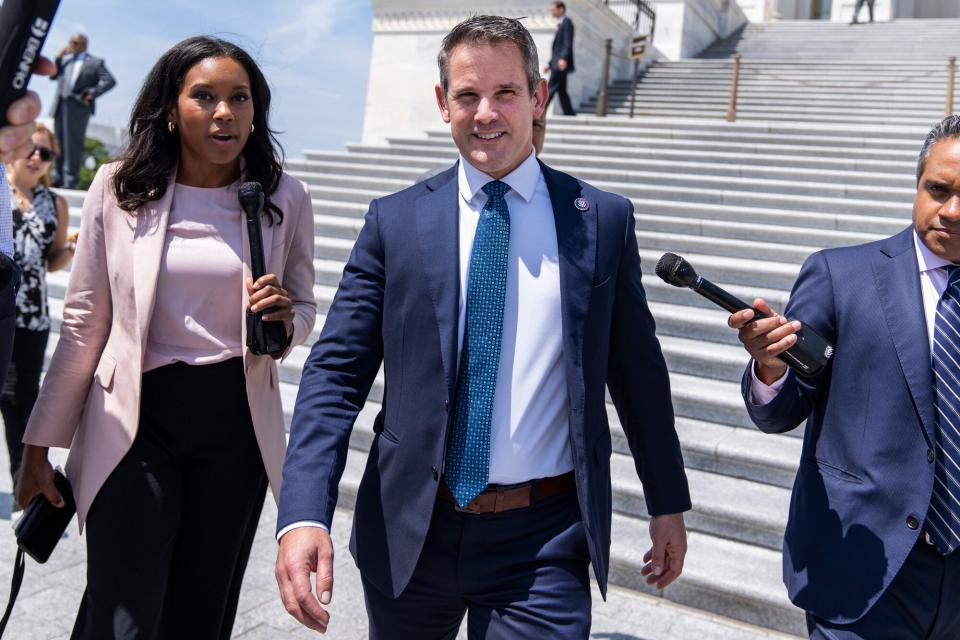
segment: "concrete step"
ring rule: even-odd
[[[771,166],[767,164],[736,164],[729,162],[708,162],[685,160],[664,161],[660,159],[610,157],[581,157],[564,148],[562,153],[548,151],[541,154],[540,158],[556,169],[575,174],[582,179],[593,182],[599,180],[633,182],[653,181],[664,173],[701,176],[714,181],[726,178],[759,181],[769,180],[801,184],[817,184],[817,193],[823,193],[818,185],[846,185],[863,188],[865,193],[876,193],[881,198],[886,194],[899,199],[915,190],[915,181],[909,174],[908,163],[901,163],[903,170],[895,174],[879,172],[851,171],[844,168],[826,169],[791,166]],[[403,163],[406,157],[396,157],[385,154],[366,154],[362,157],[370,163],[330,163],[324,160],[307,160],[299,164],[304,170],[290,170],[291,174],[309,184],[321,184],[335,182],[338,175],[349,175],[375,179],[381,165],[375,164],[379,158],[387,165]],[[429,167],[444,167],[450,164],[446,156],[417,156],[425,166],[410,168],[398,168],[390,175],[411,184]]]
[[[923,138],[909,148],[896,149],[885,146],[876,148],[868,147],[835,147],[825,140],[823,145],[786,144],[772,140],[749,143],[724,141],[708,141],[692,139],[667,139],[656,137],[629,138],[613,135],[595,135],[565,134],[551,131],[544,149],[554,153],[569,145],[594,147],[591,155],[605,155],[620,152],[627,158],[636,153],[640,157],[652,150],[723,152],[753,153],[822,158],[840,158],[850,161],[862,160],[896,162],[915,161]],[[449,141],[425,139],[397,139],[391,141],[389,152],[396,155],[427,154],[443,154],[450,158],[450,164],[456,159],[455,150]],[[369,147],[359,145],[347,145],[353,150],[363,151]]]
[[[818,158],[798,156],[714,152],[710,153],[663,149],[631,152],[629,157],[612,155],[604,156],[594,155],[598,150],[588,146],[565,145],[561,148],[554,145],[548,145],[539,157],[551,166],[568,172],[585,168],[621,170],[655,170],[675,172],[695,172],[711,175],[752,176],[771,179],[786,179],[798,175],[809,181],[834,182],[866,185],[871,184],[912,188],[915,182],[910,175],[916,163],[909,161],[889,162],[852,160],[844,158]],[[421,172],[438,167],[450,167],[456,158],[446,154],[427,153],[404,156],[390,154],[386,148],[367,146],[365,151],[351,153],[351,164],[361,167],[358,171],[365,172],[368,167],[389,166],[416,167],[408,170]],[[315,166],[331,160],[338,162],[337,152],[316,152],[311,159],[287,163],[293,170],[309,172]]]

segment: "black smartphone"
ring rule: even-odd
[[[0,83],[0,126],[7,125],[6,112],[10,104],[24,95],[35,64],[49,31],[60,0],[0,0]]]

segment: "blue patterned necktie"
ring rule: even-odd
[[[938,304],[935,322],[932,365],[934,378],[937,432],[935,478],[932,499],[927,519],[928,533],[935,546],[946,555],[953,553],[960,545],[960,394],[960,312],[960,266],[947,267],[949,274],[948,286]]]
[[[453,427],[448,444],[445,477],[447,485],[461,507],[473,500],[488,485],[491,424],[500,355],[508,261],[510,226],[509,212],[505,196],[511,187],[501,181],[491,181],[482,188],[488,199],[480,214],[471,253],[468,275],[465,325],[455,400]]]

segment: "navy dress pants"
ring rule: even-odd
[[[859,621],[844,625],[832,624],[808,614],[807,621],[811,640],[960,640],[960,552],[944,557],[921,536],[900,571],[872,608]]]
[[[544,499],[531,507],[492,514],[471,514],[455,511],[452,504],[438,501],[421,556],[410,583],[396,600],[363,581],[371,640],[436,640],[456,638],[463,617],[466,613],[469,640],[513,640],[529,638],[560,638],[572,640],[588,639],[591,622],[591,598],[588,572],[589,554],[575,491]]]
[[[129,452],[112,472],[94,500],[87,518],[87,583],[71,640],[228,640],[231,636],[241,585],[263,503],[267,482],[248,407],[242,358],[234,358],[221,363],[199,366],[176,363],[144,373],[139,430]]]

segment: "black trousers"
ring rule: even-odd
[[[5,434],[10,463],[10,472],[15,486],[22,459],[23,449],[22,441],[28,420],[37,398],[45,353],[49,335],[49,330],[35,331],[22,328],[15,329],[11,360],[0,396],[0,412],[3,418]]]
[[[177,363],[144,373],[139,430],[132,447],[106,481],[94,501],[87,519],[87,584],[71,639],[76,640],[225,640],[230,637],[243,577],[262,507],[267,482],[248,407],[242,361],[238,357],[218,364],[194,366]]]
[[[455,511],[453,505],[438,500],[421,556],[410,582],[398,598],[392,598],[364,580],[363,585],[371,640],[454,640],[466,614],[469,640],[563,639],[584,640],[590,637],[591,609],[588,542],[574,491],[544,499],[532,507],[492,514],[472,514]]]
[[[944,557],[921,536],[888,588],[859,621],[845,625],[832,624],[807,614],[808,629],[811,640],[955,640],[960,637],[960,567],[960,551]]]
[[[59,185],[65,188],[77,188],[80,168],[83,157],[86,132],[91,115],[91,108],[80,101],[72,98],[61,98],[59,104],[55,118],[55,135],[61,148],[62,154],[56,158],[56,166]]]
[[[556,94],[559,97],[561,108],[564,115],[572,116],[576,115],[567,92],[567,71],[551,70],[548,83],[548,95],[547,108]]]
[[[865,5],[868,7],[869,19],[870,22],[874,22],[874,6],[875,0],[857,0],[853,15],[853,22],[857,22],[859,13],[862,7]]]

